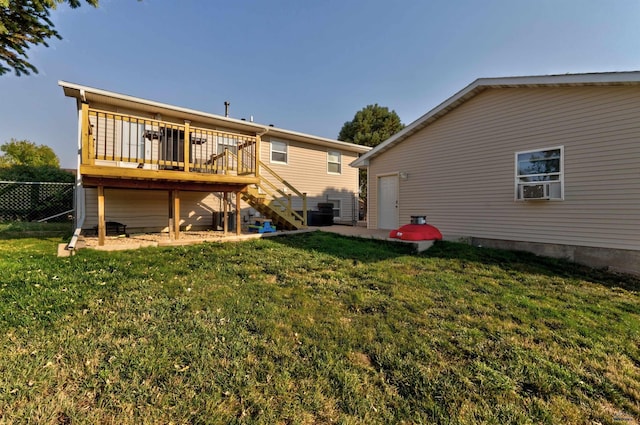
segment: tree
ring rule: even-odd
[[[353,120],[345,122],[338,136],[338,140],[344,141],[366,146],[374,147],[394,134],[401,130],[404,126],[396,112],[385,107],[376,104],[366,106],[355,114]]]
[[[356,113],[352,121],[345,122],[338,136],[338,140],[366,146],[374,147],[404,128],[404,125],[395,111],[378,105],[377,103],[372,105],[368,105]],[[361,199],[366,201],[366,182],[367,178],[366,169],[360,169],[359,173],[360,187],[360,195]]]
[[[0,0],[0,75],[13,70],[18,77],[24,74],[28,75],[32,72],[37,73],[37,68],[28,61],[27,51],[30,47],[42,44],[48,47],[47,40],[53,37],[61,39],[49,17],[51,9],[55,9],[58,4],[68,3],[71,8],[78,8],[81,4],[81,0]],[[95,7],[98,5],[98,0],[85,0],[85,2]]]
[[[13,165],[22,166],[30,166],[34,167],[49,166],[59,168],[59,160],[57,156],[51,148],[45,145],[38,145],[27,140],[21,140],[11,139],[11,141],[0,146],[0,151],[4,153],[0,158],[0,165],[9,166]]]
[[[0,152],[5,154],[0,156],[0,181],[58,182],[74,182],[75,178],[74,174],[59,168],[59,160],[57,156],[51,148],[45,145],[38,145],[27,140],[19,140],[11,139],[11,141],[0,145]]]
[[[0,181],[29,182],[50,182],[73,183],[75,180],[75,174],[60,168],[52,166],[37,166],[37,167],[21,165],[11,165],[13,166],[0,167]]]

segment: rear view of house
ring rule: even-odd
[[[368,224],[369,228],[392,229],[409,222],[412,215],[426,215],[427,221],[440,229],[446,239],[466,239],[477,245],[527,250],[545,255],[569,258],[577,262],[640,274],[640,72],[609,73],[478,79],[354,162],[354,166],[368,168]]]
[[[347,165],[370,148],[246,121],[165,104],[66,82],[59,82],[66,95],[76,99],[78,114],[78,188],[76,204],[78,230],[90,231],[95,227],[103,244],[108,222],[122,223],[130,231],[167,231],[177,239],[181,230],[222,228],[238,232],[257,216],[271,219],[278,229],[298,229],[308,227],[307,211],[316,209],[318,204],[332,203],[336,221],[351,221],[357,212],[358,172]]]

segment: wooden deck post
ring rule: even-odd
[[[89,105],[83,102],[81,105],[81,163],[84,164],[94,165],[93,144],[89,142],[91,141],[90,132],[89,110]]]
[[[260,177],[260,165],[261,151],[260,153],[261,145],[261,137],[258,133],[256,136],[255,143],[255,152],[253,162],[254,160],[253,169],[254,167],[254,172],[256,177]]]
[[[105,203],[104,186],[99,184],[98,189],[98,242],[99,246],[104,246],[105,242],[106,231],[105,218]]]
[[[241,217],[240,212],[241,194],[240,192],[236,192],[236,235],[240,237],[241,231]]]
[[[173,224],[174,228],[173,231],[175,240],[180,238],[180,201],[179,190],[172,190],[173,212]]]
[[[174,206],[173,197],[174,195],[173,190],[168,190],[168,224],[169,238],[170,240],[174,240]]]
[[[191,144],[190,131],[190,121],[185,119],[184,126],[184,172],[190,172],[190,148]]]
[[[223,233],[226,235],[228,232],[228,193],[224,191],[223,200]]]
[[[302,195],[304,196],[302,197],[303,203],[303,221],[304,226],[308,226],[307,217],[307,194],[305,191]]]

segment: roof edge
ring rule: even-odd
[[[290,136],[299,139],[305,139],[309,143],[328,146],[332,146],[353,152],[360,153],[369,152],[372,148],[347,142],[322,137],[309,134],[256,123],[191,109],[145,99],[123,94],[95,88],[65,81],[59,80],[58,85],[63,88],[65,95],[69,97],[73,97],[81,101],[82,92],[90,93],[154,107],[168,109],[187,114],[195,115],[224,122],[232,123],[237,126],[244,126],[247,130],[256,131],[265,134],[274,134],[275,138],[279,133],[284,137]]]
[[[590,73],[508,77],[482,78],[477,79],[414,121],[399,132],[387,139],[370,151],[351,163],[352,166],[361,168],[368,166],[369,160],[399,143],[410,136],[481,92],[490,88],[529,87],[560,87],[583,86],[612,85],[632,85],[640,84],[640,71]]]
[[[79,97],[71,94],[68,89],[94,93],[100,95],[130,102],[137,103],[160,108],[171,109],[176,111],[195,115],[199,115],[207,118],[218,119],[224,121],[233,122],[233,123],[264,130],[268,128],[267,126],[223,116],[168,104],[114,92],[59,80],[58,85],[62,87],[65,93],[69,97],[75,97],[79,99]]]

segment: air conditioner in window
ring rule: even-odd
[[[549,183],[538,183],[536,184],[519,184],[520,194],[520,199],[527,200],[545,200],[550,199],[549,192]]]

